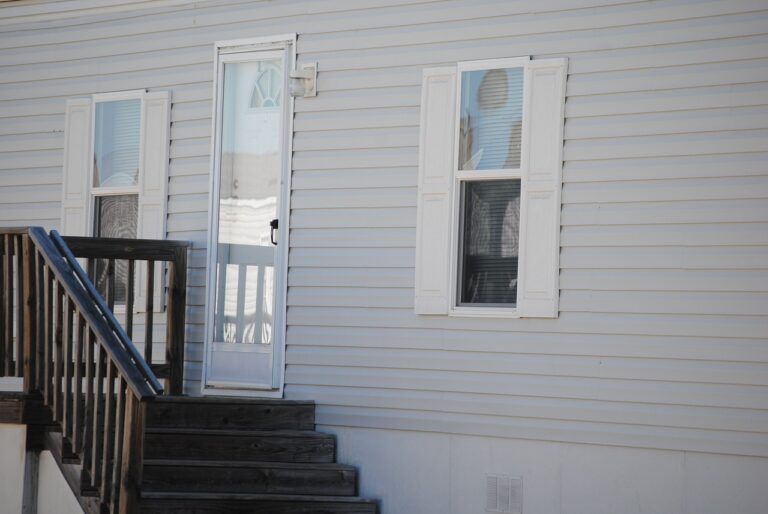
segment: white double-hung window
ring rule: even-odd
[[[533,60],[524,57],[459,63],[455,66],[425,69],[422,88],[416,264],[416,313],[504,317],[558,317],[560,202],[564,104],[567,63],[565,59]]]
[[[167,91],[149,92],[140,90],[98,94],[89,97],[68,100],[66,108],[61,231],[64,235],[82,236],[159,239],[165,238],[165,227],[170,107],[170,96]],[[127,267],[125,260],[116,263],[116,303],[124,302]],[[144,305],[143,301],[145,285],[141,277],[143,270],[139,268],[138,281],[139,299],[135,305]],[[102,263],[97,262],[95,272],[98,287],[104,290]],[[160,306],[159,288],[156,288],[155,306]]]

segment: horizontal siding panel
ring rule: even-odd
[[[25,116],[5,119],[0,125],[0,135],[8,135],[35,134],[49,132],[62,132],[64,129],[64,114],[59,115]]]
[[[768,270],[768,246],[705,246],[685,245],[687,246],[647,247],[636,247],[628,248],[616,246],[588,247],[567,247],[561,249],[561,268],[578,269],[610,269],[633,268],[642,269],[703,270],[724,269],[731,270],[747,269]]]
[[[201,194],[173,195],[168,199],[167,208],[167,212],[171,214],[188,213],[204,213],[207,217],[208,208],[208,194],[203,193]],[[202,229],[207,229],[207,220],[203,225]]]
[[[608,161],[573,161],[564,163],[563,176],[565,182],[595,182],[629,180],[657,180],[672,179],[756,176],[768,176],[768,153],[758,152],[754,153],[735,153],[716,155],[701,155],[660,157],[649,157],[625,159],[615,159]]]
[[[26,186],[4,187],[0,186],[0,204],[5,204],[16,203],[55,202],[61,200],[62,194],[59,184],[47,184],[45,185]]]
[[[765,152],[765,142],[768,138],[768,130],[745,130],[741,131],[721,133],[713,132],[686,134],[643,136],[619,138],[606,138],[572,141],[567,141],[564,146],[564,158],[569,161],[630,158],[635,157],[658,156],[700,155],[745,152]]]
[[[293,170],[300,170],[355,169],[388,167],[398,168],[409,166],[416,166],[418,162],[418,150],[415,146],[406,148],[368,149],[359,150],[296,152],[293,157]]]
[[[415,107],[403,107],[401,108],[375,109],[363,109],[352,111],[343,111],[333,116],[329,116],[324,112],[305,112],[299,113],[295,116],[293,128],[298,133],[309,131],[364,129],[380,129],[392,127],[419,127],[419,109]],[[322,89],[319,83],[317,89]]]
[[[161,73],[156,70],[141,70],[109,75],[67,78],[55,81],[55,85],[45,81],[41,82],[19,83],[0,85],[0,100],[38,99],[49,96],[53,90],[58,95],[69,97],[87,95],[100,92],[121,91],[137,89],[147,89],[166,88],[176,84],[197,82],[209,78],[211,71],[210,61],[203,64],[169,66],[162,68],[171,73]]]
[[[723,337],[764,338],[768,327],[768,319],[756,316],[707,316],[685,315],[609,313],[560,313],[558,320],[518,319],[514,320],[486,318],[481,319],[453,317],[417,316],[412,309],[380,309],[349,307],[293,307],[288,310],[288,325],[306,326],[371,327],[417,329],[497,331],[516,332],[547,332],[563,334],[583,334],[587,333],[612,334]]]
[[[309,366],[367,367],[401,369],[420,369],[436,371],[452,371],[486,373],[585,377],[607,379],[667,381],[665,382],[716,383],[761,386],[768,386],[768,364],[725,362],[644,359],[628,359],[600,357],[553,356],[462,352],[382,349],[366,349],[323,347],[303,347],[294,345],[289,350],[286,358],[288,363]]]
[[[688,89],[656,90],[634,92],[571,97],[566,100],[565,111],[567,119],[581,117],[678,111],[760,105],[768,105],[768,89],[765,83],[753,83]]]
[[[391,168],[377,168],[332,170],[297,170],[293,172],[291,185],[293,191],[309,189],[313,190],[320,189],[354,189],[416,187],[418,171],[411,167],[393,167]]]
[[[54,49],[51,53],[50,62],[19,64],[12,67],[4,66],[5,70],[0,77],[0,84],[23,83],[35,83],[47,80],[59,81],[65,79],[98,76],[112,75],[140,70],[152,70],[163,69],[170,66],[179,66],[194,65],[209,62],[211,58],[210,45],[199,46],[140,53],[136,52],[126,56],[110,55],[104,57],[72,60],[73,54],[65,55]],[[57,60],[57,55],[61,56],[61,60]]]
[[[358,268],[340,268],[336,269],[322,268],[298,268],[292,269],[289,275],[289,287],[303,286],[326,287],[351,287],[366,288],[370,287],[393,288],[412,288],[414,283],[414,274],[411,269],[395,268],[381,268],[367,267],[362,269]]]
[[[463,393],[508,395],[513,390],[514,396],[537,398],[568,398],[581,400],[629,402],[666,405],[684,405],[765,409],[765,387],[730,385],[692,384],[684,382],[649,382],[617,379],[607,381],[603,379],[541,376],[492,374],[405,369],[397,370],[366,367],[362,368],[346,367],[324,367],[306,366],[289,363],[287,373],[294,376],[293,383],[348,387],[378,387],[384,389],[406,389],[405,384],[414,390],[441,391],[447,394]],[[739,396],[735,403],[728,403],[728,395]]]
[[[61,166],[63,157],[63,150],[59,149],[45,150],[9,152],[0,154],[0,170],[14,170],[23,169],[46,168]]]
[[[740,292],[768,292],[768,273],[760,270],[741,269],[733,270],[700,270],[668,269],[648,270],[626,269],[561,269],[559,283],[562,290],[595,290],[624,291],[704,291],[717,292],[721,291]]]
[[[310,132],[299,132],[294,134],[293,145],[294,151],[325,150],[337,150],[371,148],[405,147],[410,145],[419,146],[418,126],[413,127],[385,128],[357,129],[353,130],[330,130]]]
[[[497,16],[482,22],[482,38],[493,38],[513,35],[528,38],[536,34],[599,29],[620,25],[628,30],[627,25],[642,25],[657,22],[673,23],[679,19],[680,30],[710,22],[709,20],[693,20],[690,5],[672,4],[651,6],[642,4],[614,6],[599,6],[594,9],[578,9],[553,12],[542,12],[537,4],[537,12],[514,16]],[[392,28],[388,27],[369,30],[364,33],[350,32],[339,34],[311,34],[301,40],[301,51],[329,52],[355,48],[377,48],[398,45],[417,45],[443,42],[474,41],[478,39],[478,20],[468,19],[420,26],[418,30],[414,30],[404,34],[398,27]],[[758,1],[746,1],[727,6],[717,2],[698,2],[695,17],[702,18],[719,15],[732,15],[739,12],[757,11],[766,7]]]
[[[291,228],[353,228],[360,227],[377,228],[400,227],[415,227],[416,207],[389,207],[381,208],[329,209],[296,210],[292,214],[290,222]]]
[[[620,338],[615,334],[571,334],[565,339],[557,333],[535,332],[480,332],[469,330],[438,331],[427,329],[411,329],[368,327],[331,327],[290,326],[287,333],[289,345],[310,346],[324,346],[362,348],[440,350],[528,354],[632,357],[666,359],[690,359],[720,361],[725,354],[732,361],[759,362],[768,363],[768,346],[761,340],[748,340],[731,337],[654,336],[622,334]],[[345,282],[346,275],[338,280]]]
[[[291,247],[311,247],[368,248],[414,247],[415,241],[415,228],[385,228],[373,230],[354,228],[346,228],[330,230],[308,229],[296,229],[291,231],[290,240]]]
[[[33,203],[7,203],[0,207],[0,222],[4,226],[11,226],[15,227],[33,225],[41,225],[49,229],[58,227],[60,220],[61,210],[60,197],[54,201],[48,202],[36,201]]]
[[[172,123],[187,121],[203,121],[207,120],[209,124],[209,133],[206,135],[210,136],[210,121],[212,114],[212,103],[210,99],[197,101],[180,102],[174,96],[171,112],[171,117]]]
[[[736,315],[768,316],[768,292],[733,292],[623,291],[606,291],[562,290],[560,296],[560,312],[625,313],[652,314]],[[366,288],[348,288],[336,286],[334,287],[292,287],[288,294],[288,306],[295,306],[388,308],[413,309],[414,298],[413,289],[401,289],[372,287]]]
[[[614,137],[705,132],[716,132],[736,130],[763,129],[768,128],[768,106],[752,106],[748,107],[712,109],[708,110],[658,113],[579,118],[568,120],[565,124],[565,139],[569,140]]]
[[[714,225],[678,224],[639,226],[626,225],[620,226],[580,226],[564,227],[561,232],[561,247],[577,246],[662,246],[666,245],[677,246],[743,246],[768,244],[768,224],[762,223],[743,224],[733,223],[722,223]]]
[[[177,157],[170,160],[169,171],[169,176],[185,176],[204,175],[208,176],[211,172],[211,160],[209,155],[204,156],[186,157]]]
[[[562,217],[562,225],[633,225],[679,223],[768,222],[768,203],[763,199],[747,199],[745,200],[682,201],[676,202],[646,202],[640,205],[634,204],[575,204],[563,206]]]
[[[567,86],[567,94],[570,98],[584,95],[592,95],[667,89],[694,88],[764,82],[768,81],[768,59],[741,59],[732,61],[674,66],[664,68],[621,70],[569,75]]]
[[[381,87],[376,89],[341,91],[330,91],[313,98],[297,98],[295,103],[297,112],[342,111],[347,110],[393,108],[416,107],[420,106],[420,87],[415,86],[407,87]]]
[[[48,167],[48,168],[5,170],[0,173],[0,184],[5,187],[14,186],[43,185],[60,185],[62,180],[62,172],[61,167]]]
[[[367,0],[366,9],[355,10],[359,7],[359,2],[352,0],[336,0],[330,4],[309,2],[283,4],[259,3],[206,8],[196,5],[191,9],[160,13],[147,12],[146,16],[136,19],[108,19],[101,23],[83,26],[76,34],[66,28],[52,28],[46,24],[40,28],[50,33],[48,41],[57,44],[103,38],[115,39],[124,36],[138,36],[145,33],[170,32],[195,28],[190,34],[201,34],[208,38],[213,34],[229,34],[232,38],[249,36],[238,34],[251,23],[251,37],[255,28],[273,28],[273,34],[287,33],[278,29],[291,24],[297,33],[328,32],[368,29],[386,26],[400,27],[404,18],[413,24],[474,18],[479,20],[496,16],[529,12],[525,5],[509,4],[505,2],[474,6],[469,13],[463,0],[438,3],[409,0]],[[578,4],[570,0],[543,0],[536,9],[540,11],[550,11],[627,3],[633,0],[578,0]],[[6,47],[14,48],[39,44],[39,34],[24,27]]]
[[[667,291],[661,292],[631,291],[562,291],[560,297],[560,312],[595,312],[640,313],[717,315],[735,315],[768,316],[768,293],[760,292],[677,292]]]
[[[64,136],[63,132],[45,132],[47,133],[28,134],[10,135],[0,136],[0,153],[6,152],[27,151],[47,150],[56,149],[63,149],[64,140]]]
[[[429,411],[504,416],[512,418],[532,418],[556,420],[593,421],[608,423],[627,423],[641,425],[718,430],[736,430],[756,432],[765,432],[768,414],[763,411],[737,411],[712,408],[611,403],[538,398],[534,399],[505,396],[456,393],[449,396],[440,392],[424,391],[407,392],[369,388],[291,386],[290,395],[294,398],[312,399],[324,405]]]
[[[608,70],[653,67],[767,57],[765,14],[725,16],[641,26],[637,29],[624,26],[585,31],[568,31],[519,36],[507,35],[483,39],[474,38],[468,41],[453,41],[371,49],[361,49],[327,52],[304,51],[303,58],[309,61],[322,61],[324,70],[347,70],[436,63],[527,55],[548,55],[560,53],[566,47],[572,60],[570,73],[586,73]],[[620,38],[622,47],[616,48],[615,40]],[[658,49],[665,46],[663,53]]]
[[[170,155],[171,159],[190,157],[205,157],[210,155],[210,150],[211,146],[210,137],[181,140],[174,140],[170,146]]]
[[[338,306],[381,308],[413,308],[413,289],[403,288],[374,288],[344,287],[336,286],[331,288],[315,287],[303,287],[293,286],[288,291],[287,306]]]
[[[289,254],[289,264],[292,272],[294,268],[311,267],[336,268],[368,268],[373,261],[378,267],[397,268],[413,268],[415,260],[415,250],[411,248],[392,247],[388,248],[343,248],[339,247],[323,248],[303,248],[291,247]]]
[[[456,414],[436,414],[428,417],[418,411],[393,410],[389,409],[384,410],[319,406],[316,421],[318,425],[422,431],[493,437],[514,438],[614,445],[648,448],[759,456],[768,456],[768,443],[764,435],[744,432],[680,429],[647,427],[617,424],[597,424],[576,422],[510,419],[505,417]]]
[[[354,208],[377,207],[389,208],[400,207],[416,207],[416,191],[412,188],[376,188],[374,189],[344,189],[322,190],[301,190],[293,192],[291,199],[291,207],[296,210],[303,209],[323,209],[329,206],[340,208]]]
[[[604,202],[617,203],[622,202],[629,203],[649,201],[653,202],[668,201],[759,199],[768,198],[768,175],[764,176],[690,179],[680,180],[647,180],[596,183],[566,183],[563,187],[562,200],[564,204],[598,204]]]

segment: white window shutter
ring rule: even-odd
[[[141,170],[139,182],[138,226],[137,237],[145,239],[165,239],[169,148],[170,112],[170,93],[166,91],[147,93],[144,97],[142,117],[142,147]],[[161,263],[157,263],[155,267],[153,305],[155,311],[163,311],[163,294],[164,283]],[[137,309],[144,310],[146,303],[146,271],[142,265],[138,271],[139,284],[136,305]]]
[[[92,103],[90,99],[72,99],[67,101],[66,107],[62,202],[61,233],[65,235],[84,236],[89,234],[88,220],[89,210],[89,185],[91,121],[91,107]]]
[[[452,183],[453,179],[453,149],[456,95],[456,67],[451,67],[424,69],[422,87],[421,108],[418,198],[416,245],[415,310],[416,314],[447,314],[449,306]]]
[[[521,247],[522,253],[519,265],[518,300],[518,309],[520,317],[557,317],[559,289],[559,252],[564,109],[567,66],[567,59],[543,59],[531,61],[527,66],[525,90],[528,121],[523,138],[523,145],[526,150],[526,161],[523,166],[523,188],[521,196]]]

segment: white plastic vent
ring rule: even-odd
[[[522,514],[522,477],[513,477],[502,475],[487,474],[486,477],[486,512],[510,514]]]

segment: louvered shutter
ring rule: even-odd
[[[88,235],[89,185],[89,170],[92,103],[90,99],[72,99],[67,101],[66,108],[62,200],[61,233],[65,235],[80,236]]]
[[[518,312],[521,317],[558,317],[560,212],[564,111],[567,59],[532,60],[528,65],[525,88],[526,105],[529,110],[528,121],[523,140],[523,146],[526,153],[521,200],[521,233],[518,293]]]
[[[167,185],[170,108],[170,92],[148,92],[144,97],[142,117],[143,122],[142,139],[142,162],[139,186],[138,238],[165,240],[166,221]],[[163,275],[161,265],[157,262],[154,277],[154,295],[153,300],[154,310],[159,311],[163,309]],[[138,271],[138,291],[136,307],[143,311],[146,304],[146,271],[142,265]]]
[[[453,150],[456,92],[456,67],[451,67],[424,69],[422,86],[421,107],[417,226],[416,241],[416,275],[415,310],[417,314],[447,314],[449,306],[450,244],[452,187],[453,179]]]

